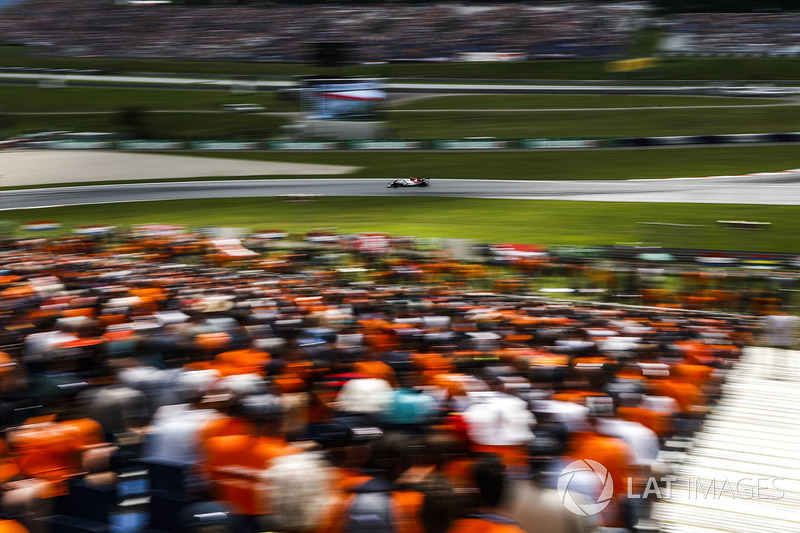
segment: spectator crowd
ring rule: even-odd
[[[68,247],[45,240],[9,241],[3,251],[0,284],[0,490],[2,532],[99,531],[113,524],[117,531],[324,532],[587,532],[601,526],[631,531],[648,520],[648,499],[639,497],[649,477],[667,469],[662,451],[689,440],[716,399],[727,370],[753,338],[756,323],[745,317],[694,314],[654,308],[601,308],[588,303],[556,303],[494,292],[473,292],[442,284],[396,284],[352,279],[349,274],[380,259],[373,254],[354,253],[351,268],[332,270],[325,263],[329,250],[290,255],[282,261],[241,260],[221,267],[193,253],[177,259],[147,251],[139,240],[114,244],[90,235],[70,239]],[[570,511],[558,482],[568,464],[590,460],[603,465],[612,483],[592,470],[580,469],[569,482]],[[573,507],[605,501],[601,512],[576,514]]]
[[[298,61],[310,60],[314,42],[350,42],[357,61],[386,61],[404,59],[452,59],[462,52],[520,53],[535,56],[615,56],[620,54],[631,36],[641,23],[648,4],[634,1],[611,3],[567,2],[535,6],[518,3],[490,5],[449,4],[411,5],[389,3],[352,6],[331,4],[293,6],[282,4],[268,4],[253,6],[208,6],[204,7],[115,5],[108,0],[26,0],[3,10],[0,20],[0,40],[41,46],[43,51],[60,55],[83,56],[166,58],[193,58]]]
[[[800,16],[794,13],[713,13],[701,14],[672,15],[664,19],[663,28],[667,31],[662,49],[671,52],[698,53],[721,53],[746,52],[768,54],[793,54],[800,53]]]

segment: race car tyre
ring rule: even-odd
[[[428,183],[422,183],[421,182],[420,187],[427,187],[428,185]]]

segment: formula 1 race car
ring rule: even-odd
[[[427,178],[414,177],[405,178],[394,180],[387,185],[387,188],[408,187],[426,187],[430,185],[430,180]]]

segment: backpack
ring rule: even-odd
[[[355,489],[356,494],[348,509],[344,530],[344,533],[394,533],[395,529],[392,511],[392,485],[385,480],[374,478]]]

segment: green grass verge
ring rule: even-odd
[[[386,178],[420,175],[436,178],[556,180],[606,180],[681,177],[739,174],[800,168],[800,155],[796,146],[788,145],[770,146],[733,146],[705,148],[690,148],[521,152],[418,152],[414,153],[392,152],[315,152],[311,153],[283,152],[253,152],[181,153],[188,156],[359,166],[364,168],[349,176]]]
[[[663,59],[659,67],[652,69],[652,77],[664,80],[701,80],[705,81],[722,80],[728,80],[776,82],[787,80],[796,80],[800,78],[800,59],[792,58],[693,58],[689,59]],[[650,71],[646,70],[642,74]]]
[[[551,201],[373,197],[368,199],[323,197],[317,201],[305,203],[287,203],[275,198],[222,199],[110,204],[3,212],[3,219],[21,223],[37,220],[60,220],[66,228],[78,225],[97,223],[110,223],[122,226],[140,223],[179,223],[194,227],[212,225],[242,227],[253,229],[278,228],[294,233],[302,233],[317,227],[336,227],[340,232],[383,231],[399,235],[447,238],[467,238],[485,242],[519,242],[552,245],[593,245],[635,241],[672,246],[763,251],[800,252],[800,211],[792,206],[712,205],[658,204],[656,211],[653,204]],[[772,222],[772,227],[764,231],[738,232],[717,227],[716,220],[739,219]],[[705,225],[678,232],[642,225],[636,222],[666,222]]]
[[[618,108],[676,106],[721,106],[766,105],[774,104],[780,100],[764,98],[726,98],[722,97],[651,95],[565,95],[474,95],[436,96],[393,106],[394,110],[433,110],[440,109],[449,110],[490,109],[539,109]]]
[[[402,106],[402,111],[388,109],[385,114],[394,138],[427,139],[459,138],[465,136],[489,136],[501,138],[532,137],[608,137],[781,132],[797,131],[800,120],[800,105],[774,105],[776,100],[691,97],[573,95],[509,96],[462,96],[419,101]],[[187,111],[220,111],[221,104],[245,101],[261,104],[270,111],[299,111],[298,103],[278,100],[275,94],[233,95],[220,91],[61,88],[49,89],[0,86],[0,137],[43,130],[99,131],[120,132],[135,130],[154,138],[170,138],[265,139],[279,135],[281,125],[289,121],[289,117],[242,114],[192,114]],[[132,109],[139,109],[141,121],[134,127],[119,118],[119,114]],[[554,110],[550,111],[519,111],[515,109],[538,107]],[[720,107],[687,108],[668,108],[672,106],[697,106],[720,105]],[[161,114],[153,110],[177,110],[185,113]],[[459,107],[484,111],[457,111]],[[424,110],[449,109],[438,113]],[[560,111],[564,108],[578,109],[574,111]],[[744,107],[748,103],[756,103],[754,107]],[[106,111],[107,115],[89,114]]]
[[[280,100],[275,92],[261,92],[250,94],[234,94],[229,91],[201,90],[120,88],[84,88],[80,87],[42,88],[31,86],[0,86],[0,110],[8,112],[113,111],[134,107],[149,110],[182,110],[187,109],[220,111],[223,104],[246,102],[260,104],[268,111],[299,111],[299,103]]]
[[[269,112],[295,112],[300,110],[299,102],[281,99],[275,92],[261,92],[250,94],[234,94],[229,91],[178,89],[100,88],[71,87],[53,88],[43,88],[32,86],[0,86],[0,111],[20,113],[115,111],[133,107],[145,110],[205,110],[220,111],[223,104],[246,102],[260,104]],[[460,95],[456,96],[437,97],[391,106],[392,109],[415,110],[440,109],[533,109],[686,106],[725,106],[773,104],[779,100],[762,98],[733,98],[689,96],[624,95]]]
[[[170,112],[164,113],[142,112],[137,120],[123,119],[120,113],[20,115],[0,112],[0,132],[4,137],[40,131],[84,131],[128,133],[136,138],[169,139],[191,140],[196,139],[248,139],[257,140],[270,138],[279,135],[281,126],[289,121],[283,117],[267,115],[243,114]]]
[[[459,138],[466,136],[489,136],[501,138],[536,137],[620,137],[789,132],[797,131],[800,120],[800,106],[781,107],[752,107],[675,109],[590,110],[539,112],[491,110],[484,112],[445,111],[441,112],[387,112],[391,126],[397,138],[426,139]]]
[[[758,107],[760,108],[651,109],[534,112],[493,110],[485,112],[444,111],[440,112],[386,112],[393,139],[451,139],[469,136],[487,136],[500,138],[549,137],[621,137],[789,132],[797,131],[800,120],[800,107]],[[144,111],[142,128],[149,138],[266,139],[280,135],[280,126],[289,122],[289,117],[242,114],[197,114],[188,112],[158,113]],[[51,130],[124,132],[131,126],[120,122],[118,112],[101,114],[84,113],[31,115],[0,113],[0,135],[7,136],[36,131]]]

